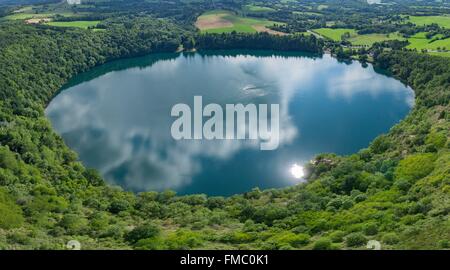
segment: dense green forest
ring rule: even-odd
[[[446,249],[450,247],[450,155],[448,138],[450,133],[450,62],[448,58],[433,56],[377,44],[366,51],[349,52],[342,56],[369,55],[375,67],[384,69],[414,89],[417,99],[413,111],[387,134],[377,137],[369,147],[349,156],[330,154],[319,155],[309,164],[307,183],[280,189],[260,190],[256,188],[246,193],[227,197],[209,197],[203,194],[178,196],[173,191],[132,193],[107,185],[95,170],[84,167],[75,154],[53,130],[44,113],[44,108],[65,82],[74,75],[111,60],[157,52],[172,52],[181,48],[202,50],[243,48],[249,49],[299,50],[320,53],[325,49],[342,49],[338,43],[320,40],[313,35],[274,36],[263,33],[201,34],[172,19],[157,19],[146,14],[117,16],[103,20],[102,31],[25,24],[20,21],[5,21],[0,24],[0,249],[64,249],[68,240],[77,239],[85,249],[364,249],[368,239],[381,241],[384,249]],[[197,11],[183,13],[188,18]]]

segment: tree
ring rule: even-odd
[[[346,236],[346,245],[349,247],[357,247],[366,244],[367,240],[364,236],[364,235],[358,232],[354,232],[356,233],[352,233]]]
[[[159,227],[153,224],[146,224],[137,227],[132,230],[125,235],[125,238],[129,243],[134,244],[138,242],[139,240],[157,237],[160,233],[160,231]]]

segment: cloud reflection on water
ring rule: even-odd
[[[159,61],[147,68],[130,68],[125,70],[111,72],[99,77],[72,87],[55,97],[47,109],[47,114],[56,130],[63,136],[68,144],[80,154],[82,160],[87,166],[96,168],[110,181],[132,190],[160,190],[170,188],[174,189],[188,184],[203,170],[202,158],[226,161],[244,149],[252,149],[259,151],[259,141],[226,140],[216,141],[174,141],[170,135],[170,126],[173,120],[170,116],[170,109],[177,103],[186,103],[192,105],[194,95],[203,95],[203,104],[216,103],[223,105],[227,103],[255,103],[280,104],[280,148],[292,145],[295,140],[301,139],[302,132],[296,124],[290,111],[293,101],[304,92],[311,91],[313,85],[321,84],[327,91],[328,98],[342,97],[349,99],[360,93],[369,93],[374,96],[387,92],[402,94],[403,87],[399,82],[375,73],[372,68],[362,69],[357,63],[346,66],[327,56],[320,59],[301,57],[292,57],[288,58],[279,56],[259,57],[246,55],[230,56],[201,56],[197,54],[189,57],[180,56],[174,59]],[[411,104],[412,90],[410,95],[406,95],[404,102]]]

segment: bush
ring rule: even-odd
[[[441,248],[446,249],[450,248],[450,244],[449,240],[445,239],[444,240],[440,240],[438,243],[438,246]]]
[[[328,238],[322,238],[318,240],[314,243],[313,249],[316,250],[328,250],[332,249],[332,241]]]
[[[145,225],[139,226],[135,228],[126,234],[125,237],[126,241],[127,241],[133,244],[137,243],[139,240],[144,239],[153,238],[158,236],[160,232],[160,230],[156,225],[152,224],[147,224]]]
[[[436,148],[438,149],[443,147],[446,143],[447,139],[445,132],[436,132],[434,131],[429,134],[428,135],[425,141],[427,144],[431,144],[432,145]]]
[[[374,139],[374,140],[370,146],[370,149],[373,153],[378,154],[382,153],[387,150],[390,146],[390,142],[389,138],[385,135],[381,135]]]
[[[169,234],[166,240],[166,244],[169,249],[182,250],[188,250],[201,245],[203,241],[202,240],[200,233],[198,233],[186,230],[179,230],[174,233]]]
[[[387,233],[383,236],[382,241],[385,243],[391,245],[397,244],[399,242],[399,238],[396,233]]]
[[[148,238],[139,240],[134,246],[135,249],[140,250],[159,250],[166,249],[166,245],[165,247],[164,242],[160,237],[151,237],[153,238]]]
[[[349,247],[356,247],[364,245],[367,241],[363,234],[356,232],[357,233],[352,233],[346,236],[346,245]]]
[[[89,168],[84,171],[83,175],[91,184],[95,186],[99,186],[104,184],[104,182],[98,171],[94,169]]]
[[[374,235],[378,233],[378,227],[376,223],[366,223],[368,224],[364,224],[363,229],[364,233],[367,235]]]
[[[329,238],[329,240],[330,238],[333,243],[339,243],[343,241],[344,239],[345,233],[342,231],[335,231],[331,233],[330,233]]]
[[[76,214],[65,214],[60,222],[60,226],[64,228],[68,233],[72,234],[76,234],[80,233],[84,230],[87,229],[87,225],[88,223],[86,219]]]
[[[309,243],[310,237],[309,235],[305,234],[295,234],[291,232],[283,232],[272,237],[272,240],[276,245],[279,248],[283,246],[289,245],[295,248],[296,248],[300,247]]]
[[[428,153],[426,154],[419,154],[411,155],[400,161],[394,173],[396,181],[401,179],[413,182],[426,176],[434,169],[434,165],[435,155]]]
[[[224,242],[228,243],[237,244],[247,243],[253,241],[254,239],[251,234],[243,232],[237,231],[233,232],[230,232],[224,235],[221,240]]]
[[[16,204],[11,196],[8,195],[4,189],[0,188],[0,228],[7,229],[15,228],[20,227],[24,220],[21,208]]]
[[[128,201],[124,200],[116,200],[112,202],[109,207],[109,211],[114,214],[115,214],[119,213],[123,211],[127,211],[130,207],[130,203]]]
[[[0,168],[9,169],[13,171],[17,170],[18,168],[18,163],[15,156],[13,152],[12,152],[6,147],[1,147],[0,145]]]

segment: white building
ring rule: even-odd
[[[67,0],[67,3],[70,5],[76,5],[81,4],[81,0]]]

